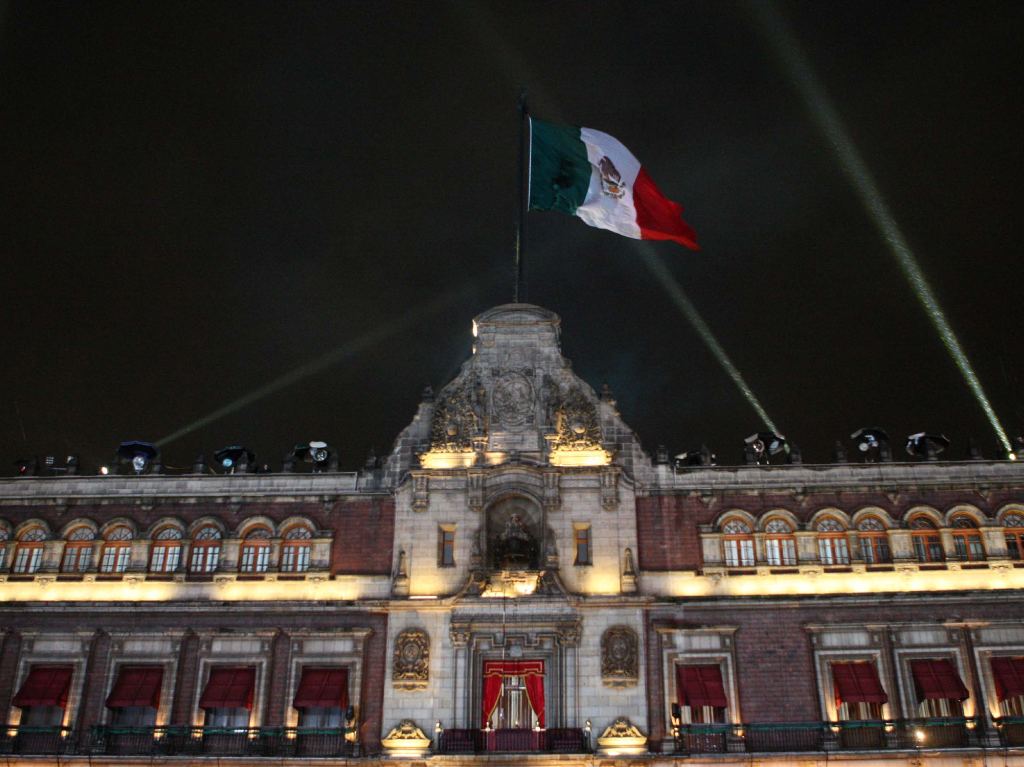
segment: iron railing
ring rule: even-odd
[[[71,728],[56,726],[47,727],[35,726],[17,726],[4,728],[0,737],[0,753],[9,754],[59,754],[70,753],[74,746]]]
[[[1004,717],[995,719],[994,724],[999,735],[1000,743],[1003,747],[1011,747],[1024,746],[1024,717]]]
[[[813,752],[843,750],[876,751],[882,750],[963,748],[982,745],[981,735],[977,729],[977,718],[947,718],[822,722],[757,723],[735,724],[694,724],[678,725],[675,737],[675,752],[693,754],[720,753]],[[1024,717],[999,727],[1004,744],[1024,746]]]
[[[577,728],[550,728],[545,730],[515,729],[482,730],[478,729],[457,729],[453,728],[442,731],[436,743],[436,752],[444,754],[472,754],[489,752],[504,753],[573,753],[577,754],[589,752],[589,745],[584,730]]]
[[[107,726],[95,726],[92,731],[91,752],[112,755],[180,755],[264,756],[273,757],[299,756],[312,757],[355,756],[355,744],[346,740],[346,730],[339,728],[268,727],[256,728],[170,726],[158,727]]]

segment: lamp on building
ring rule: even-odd
[[[788,442],[783,435],[772,432],[760,432],[751,435],[744,440],[747,463],[765,465],[770,464],[772,456],[789,450]]]
[[[120,462],[130,464],[136,475],[141,475],[154,463],[159,454],[158,448],[152,443],[143,441],[133,440],[120,443],[116,454]]]
[[[926,460],[932,461],[936,460],[939,454],[949,447],[951,441],[943,435],[921,432],[907,436],[906,450],[908,455],[922,457]]]
[[[312,472],[317,473],[337,470],[337,458],[336,453],[325,441],[314,440],[307,443],[296,445],[293,452],[294,460],[312,464]]]
[[[891,450],[889,446],[889,436],[883,429],[876,427],[864,427],[851,434],[850,438],[855,442],[857,449],[863,457],[864,462],[891,461]]]
[[[243,446],[234,445],[217,450],[214,454],[215,463],[219,465],[225,473],[233,474],[236,473],[247,473],[255,458],[254,453]]]
[[[38,462],[34,457],[30,459],[20,459],[14,462],[17,476],[31,476],[37,474]]]

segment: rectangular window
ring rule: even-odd
[[[151,561],[151,571],[159,573],[164,572],[174,572],[178,568],[181,552],[179,544],[159,544],[154,546]]]
[[[85,544],[68,544],[65,550],[64,559],[62,565],[62,571],[68,573],[74,573],[85,572],[90,569],[93,550],[92,543]]]
[[[765,556],[768,564],[774,566],[791,566],[797,563],[795,544],[795,540],[791,538],[769,538],[765,540]]]
[[[754,552],[754,542],[752,538],[726,538],[724,541],[724,548],[726,565],[730,567],[752,567],[755,561]]]
[[[891,553],[887,538],[880,535],[868,535],[862,534],[860,538],[860,543],[862,559],[869,564],[874,564],[887,563],[891,562]]]
[[[130,546],[114,545],[107,544],[104,549],[101,564],[101,571],[105,573],[122,573],[126,571],[130,562],[130,558],[131,550]]]
[[[888,700],[879,680],[875,664],[869,661],[831,663],[831,667],[839,719],[843,721],[882,720],[882,707]]]
[[[932,562],[941,562],[945,560],[945,556],[939,535],[937,534],[914,534],[913,538],[915,554],[918,561],[923,563]]]
[[[265,572],[269,569],[270,549],[269,545],[261,542],[244,545],[242,549],[240,568],[241,572],[252,572],[261,573]]]
[[[953,663],[947,659],[924,659],[911,661],[910,665],[919,704],[918,715],[924,717],[959,717],[963,715],[962,701],[968,698],[969,694]]]
[[[454,551],[455,545],[455,530],[453,526],[441,526],[438,531],[438,567],[455,567]]]
[[[194,573],[201,573],[205,574],[215,572],[219,559],[220,544],[218,543],[212,545],[194,544],[192,550],[191,571]]]
[[[1024,545],[1022,545],[1023,534],[1016,532],[1006,532],[1005,539],[1008,557],[1013,560],[1021,560],[1024,553]]]
[[[821,537],[819,540],[819,554],[821,563],[825,565],[842,565],[849,564],[849,555],[847,541],[844,537]]]
[[[592,565],[591,553],[591,529],[588,524],[587,526],[577,526],[574,533],[575,541],[575,565]]]
[[[996,691],[996,696],[999,702],[1001,716],[1019,717],[1024,716],[1024,658],[1018,657],[992,657],[991,664]]]
[[[299,544],[286,544],[282,547],[281,568],[282,572],[304,572],[309,569],[310,557],[310,546],[304,542]]]
[[[726,721],[726,710],[728,705],[720,666],[716,664],[700,665],[676,665],[677,696],[680,713],[680,724],[715,723],[722,723]]]
[[[36,573],[40,566],[43,552],[42,548],[38,546],[19,546],[17,551],[13,570],[15,573],[24,574]]]

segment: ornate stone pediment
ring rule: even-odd
[[[394,687],[403,690],[415,690],[427,688],[429,680],[429,638],[426,632],[420,629],[408,629],[401,632],[395,639],[392,678]]]
[[[598,753],[604,755],[640,754],[646,751],[647,737],[625,717],[620,717],[611,724],[598,739]]]
[[[388,756],[396,756],[415,757],[424,756],[430,748],[431,741],[413,720],[406,719],[401,721],[397,726],[391,729],[385,737],[380,741]]]

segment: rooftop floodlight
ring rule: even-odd
[[[17,476],[31,476],[37,473],[38,463],[34,457],[30,459],[19,459],[14,462]]]
[[[761,464],[770,464],[771,456],[784,452],[788,452],[788,444],[786,439],[783,435],[772,432],[760,432],[749,436],[744,440],[748,457],[753,459],[752,463]]]
[[[699,449],[691,450],[678,454],[674,456],[674,461],[677,468],[689,466],[712,466],[716,465],[716,455],[709,450],[705,445],[701,445]]]
[[[293,453],[296,460],[313,465],[313,472],[318,473],[327,470],[334,456],[334,452],[325,441],[314,440],[304,444],[296,445]]]
[[[248,467],[253,463],[255,457],[254,453],[243,446],[235,445],[222,448],[214,453],[214,457],[215,463],[221,467],[224,473],[233,474],[237,472],[244,473],[248,471]]]
[[[950,446],[950,440],[943,435],[929,434],[921,432],[907,436],[906,450],[908,455],[922,457],[926,460],[937,460],[937,456]]]
[[[857,449],[862,455],[865,462],[876,462],[880,460],[889,461],[891,456],[889,448],[889,436],[883,429],[876,427],[863,427],[849,436],[855,442]]]
[[[136,474],[141,475],[159,454],[158,448],[150,442],[138,441],[126,441],[119,444],[117,451],[117,456],[122,463],[130,463]]]

